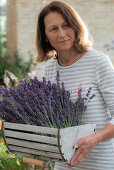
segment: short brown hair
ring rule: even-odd
[[[84,23],[81,19],[77,12],[68,4],[64,2],[58,1],[60,0],[54,0],[56,1],[52,1],[45,6],[41,11],[39,14],[37,23],[36,36],[36,46],[37,54],[35,60],[37,62],[45,61],[53,57],[56,52],[49,42],[46,42],[45,28],[44,21],[45,16],[51,12],[53,12],[55,11],[59,13],[63,16],[65,20],[72,28],[75,32],[76,38],[74,46],[79,53],[80,51],[80,53],[88,51],[92,46],[92,44],[90,40],[89,39],[89,34],[87,29]]]

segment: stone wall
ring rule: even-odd
[[[17,30],[18,32],[17,27],[17,14],[16,5],[16,1],[14,0],[8,0],[7,9],[6,16],[7,14],[7,18],[6,22],[7,21],[6,25],[7,37],[7,46],[8,52],[12,54],[12,52],[16,50],[17,48],[17,44],[18,46],[17,41]]]
[[[37,19],[37,15],[39,11],[45,2],[47,0],[7,0],[7,44],[8,50],[9,52],[13,52],[17,49],[22,55],[23,59],[28,60],[30,52],[30,50],[33,55],[35,55],[35,31]],[[67,2],[71,4],[78,12],[87,25],[92,35],[94,40],[93,45],[93,47],[104,52],[108,53],[113,61],[114,63],[114,50],[111,50],[107,51],[106,48],[102,48],[104,44],[108,43],[114,46],[114,43],[111,42],[114,41],[114,0],[93,0],[95,1],[89,0],[64,0]]]

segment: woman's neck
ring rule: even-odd
[[[60,65],[61,65],[68,65],[69,63],[74,64],[72,63],[74,59],[75,61],[76,63],[76,61],[78,58],[77,59],[78,55],[78,52],[75,50],[68,51],[70,50],[67,51],[66,49],[65,51],[59,52],[58,55],[58,61]],[[61,64],[61,63],[62,63],[63,64]]]
[[[58,55],[58,61],[59,61],[64,64],[66,64],[66,65],[74,60],[78,54],[78,52],[74,50],[68,51],[70,50],[67,51],[66,49],[65,51],[59,52]]]

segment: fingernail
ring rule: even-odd
[[[74,150],[75,149],[79,147],[79,146],[75,144],[76,145],[73,145]]]

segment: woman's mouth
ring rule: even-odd
[[[69,40],[64,40],[59,42],[61,45],[61,43],[65,43]]]

